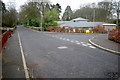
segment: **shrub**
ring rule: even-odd
[[[115,28],[117,29],[113,29],[109,32],[108,39],[113,41],[118,42],[120,43],[120,27]]]

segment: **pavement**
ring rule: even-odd
[[[105,36],[94,37],[91,39],[89,39],[89,42],[95,46],[101,49],[114,53],[118,55],[120,55],[120,44],[113,41],[109,40],[107,35],[103,35]]]
[[[19,25],[16,31],[18,31],[21,39],[21,44],[23,48],[23,52],[25,56],[26,63],[29,70],[29,73],[32,78],[112,78],[118,76],[118,58],[119,56],[106,51],[100,49],[91,45],[88,41],[91,37],[103,36],[105,35],[93,34],[74,34],[60,33],[56,33],[42,32],[36,31],[20,26]],[[25,77],[24,73],[25,74],[23,67],[22,59],[20,49],[18,42],[19,42],[17,32],[15,32],[15,34],[10,39],[8,42],[8,43],[3,55],[3,77],[8,78],[23,78]]]
[[[11,39],[10,37],[7,43],[6,47],[2,54],[3,54],[2,57],[2,77],[5,78],[25,78],[24,70],[22,60],[20,49],[19,44],[17,32],[16,30],[15,32],[12,36]]]

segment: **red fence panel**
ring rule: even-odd
[[[11,31],[9,30],[3,34],[2,35],[2,39],[0,41],[0,53],[2,50],[5,46],[8,40],[11,35]]]

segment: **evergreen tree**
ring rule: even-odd
[[[63,15],[62,19],[66,21],[68,21],[72,19],[73,12],[72,11],[70,6],[67,6]]]

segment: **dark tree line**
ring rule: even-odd
[[[1,22],[0,25],[4,27],[4,26],[7,27],[12,27],[16,25],[17,21],[17,12],[15,8],[13,8],[14,5],[12,5],[8,6],[8,9],[6,9],[6,7],[5,3],[4,3],[0,0],[0,5],[1,3],[0,7],[2,8],[0,10],[1,14],[0,12],[1,16],[0,18]],[[13,7],[11,7],[11,6],[12,6]]]

